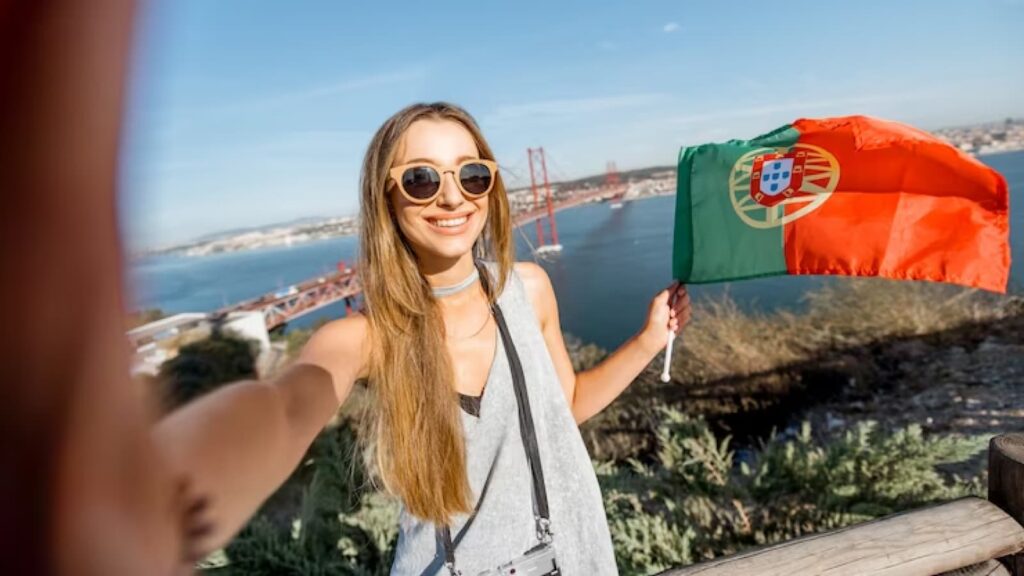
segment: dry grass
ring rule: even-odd
[[[701,381],[758,372],[801,359],[809,352],[800,337],[802,319],[788,312],[780,312],[769,315],[742,311],[727,294],[721,298],[705,301],[695,307],[692,321],[675,348],[673,374],[686,374],[688,379]]]
[[[1020,307],[1020,298],[1004,296],[939,284],[899,282],[879,279],[850,279],[805,295],[807,312],[799,314],[784,311],[767,314],[742,311],[728,295],[701,302],[695,306],[692,324],[686,330],[673,356],[673,374],[687,381],[705,381],[769,371],[793,363],[812,359],[827,351],[868,344],[880,340],[939,332],[967,324],[1002,318]]]
[[[858,345],[885,338],[912,336],[938,332],[970,323],[1002,318],[1013,309],[1014,298],[948,285],[919,282],[902,282],[880,279],[852,279],[805,295],[809,306],[808,321],[817,341],[825,345]]]

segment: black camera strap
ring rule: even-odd
[[[551,543],[552,536],[548,503],[535,429],[522,365],[500,306],[495,302],[491,307],[510,367],[517,404],[520,429],[527,460],[530,468],[535,504],[535,515],[538,539],[543,543]],[[449,527],[444,525],[440,530],[445,550],[445,565],[453,576],[457,574],[454,567],[454,546]],[[486,284],[489,276],[479,263],[481,270],[480,280]]]

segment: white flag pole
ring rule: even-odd
[[[661,381],[666,383],[670,381],[670,370],[673,342],[675,338],[675,332],[670,330],[667,340],[664,356],[664,361],[663,370],[661,374]]]
[[[674,331],[669,330],[664,356],[663,369],[660,378],[662,382],[666,383],[670,381],[670,371],[673,343],[676,335]],[[674,305],[674,301],[677,296],[674,287],[673,293],[669,300],[669,304],[670,308]]]

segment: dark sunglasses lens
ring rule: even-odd
[[[438,190],[440,186],[440,176],[433,168],[422,166],[406,169],[402,176],[402,186],[406,193],[416,199],[427,199],[433,196]]]
[[[478,195],[486,193],[491,187],[493,176],[489,167],[481,163],[472,163],[462,166],[459,177],[462,186],[465,191],[471,194]]]

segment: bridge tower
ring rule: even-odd
[[[535,250],[537,253],[559,251],[563,248],[558,240],[556,223],[554,214],[553,201],[546,166],[546,159],[544,149],[540,148],[528,148],[527,152],[530,170],[531,182],[535,210],[540,209],[539,190],[542,184],[545,197],[548,220],[552,243],[545,244],[543,229],[540,216],[536,220],[536,226],[538,243]]]
[[[615,161],[608,161],[606,165],[606,175],[605,183],[608,188],[618,186],[621,182],[620,175],[617,169]]]
[[[621,182],[621,178],[614,161],[608,161],[606,165],[605,186],[606,190],[614,191],[614,194],[609,198],[610,202],[610,208],[615,209],[622,208],[623,204],[622,200],[625,193],[625,189]]]

